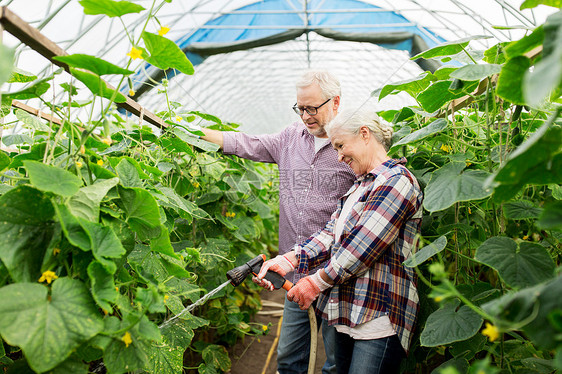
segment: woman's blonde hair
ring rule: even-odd
[[[393,129],[382,121],[375,111],[363,108],[360,108],[352,110],[346,110],[339,113],[325,128],[325,129],[329,137],[335,132],[343,131],[345,133],[355,135],[359,134],[360,128],[365,125],[387,152],[392,144]]]

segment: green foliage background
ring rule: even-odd
[[[105,367],[109,373],[141,372],[154,373],[221,373],[231,368],[226,348],[245,335],[263,333],[262,327],[251,323],[251,316],[261,307],[257,288],[250,281],[237,288],[228,286],[206,304],[164,326],[164,322],[225,281],[225,272],[260,253],[275,252],[277,221],[277,188],[274,168],[221,154],[214,145],[198,139],[188,123],[197,123],[213,129],[234,130],[237,126],[205,113],[188,111],[167,99],[167,79],[159,87],[169,109],[158,114],[168,126],[158,137],[152,129],[122,119],[111,103],[124,101],[124,95],[107,87],[100,77],[111,73],[121,76],[120,89],[133,70],[113,65],[94,56],[75,55],[58,58],[94,97],[90,102],[76,102],[73,83],[61,87],[69,94],[67,103],[50,102],[44,97],[55,75],[39,78],[12,67],[13,53],[2,46],[0,53],[1,76],[0,81],[25,84],[22,90],[2,94],[2,116],[13,113],[17,119],[2,126],[22,126],[17,135],[4,135],[1,142],[14,151],[0,153],[0,368],[9,373],[94,373]],[[392,157],[407,156],[409,166],[424,188],[424,217],[419,250],[404,264],[418,271],[421,309],[416,339],[402,371],[412,373],[551,373],[562,369],[562,279],[560,272],[562,228],[562,137],[560,96],[562,84],[562,11],[520,40],[496,45],[485,52],[470,49],[471,38],[447,43],[414,57],[467,62],[461,68],[446,66],[406,81],[389,84],[373,93],[380,98],[403,91],[415,98],[417,105],[379,114],[396,128]],[[130,42],[151,65],[193,74],[193,66],[169,38],[144,31]],[[115,17],[146,11],[136,3],[108,0],[81,0],[85,14]],[[12,99],[40,98],[63,123],[49,123],[9,106]],[[91,108],[92,115],[88,121],[73,120],[72,109],[78,106]],[[452,102],[467,95],[471,98],[469,106],[453,112]],[[532,7],[540,3],[556,6],[556,2],[526,1],[521,7]],[[541,54],[528,53],[539,46]]]

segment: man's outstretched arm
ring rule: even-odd
[[[204,135],[206,136],[201,136],[201,139],[205,140],[212,143],[217,144],[222,150],[223,146],[223,134],[221,131],[204,128],[201,128],[201,130],[199,130],[206,134]]]

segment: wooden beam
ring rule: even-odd
[[[39,53],[53,63],[63,68],[69,73],[69,67],[64,63],[54,60],[52,57],[68,55],[68,53],[42,34],[35,28],[31,26],[3,5],[0,9],[0,22],[4,29],[17,38],[23,43]],[[135,115],[160,128],[167,128],[168,126],[163,120],[151,112],[129,97],[126,97],[126,102],[122,103],[114,103],[118,106]],[[111,90],[116,88],[106,83]]]
[[[55,123],[61,126],[62,126],[62,123],[60,119],[54,117],[47,113],[43,112],[38,109],[34,108],[23,103],[15,100],[13,100],[11,105],[15,108],[23,110],[29,113],[46,120],[50,122]]]

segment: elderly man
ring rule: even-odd
[[[250,135],[234,132],[223,132],[206,129],[201,129],[205,134],[202,139],[218,144],[225,154],[233,154],[246,159],[277,164],[279,168],[280,181],[279,186],[280,203],[279,232],[279,254],[283,255],[324,226],[336,209],[338,199],[344,195],[355,179],[353,171],[346,165],[338,162],[337,152],[332,148],[324,127],[336,116],[340,102],[341,89],[339,81],[331,73],[323,71],[311,71],[304,74],[297,83],[297,102],[292,108],[302,121],[293,123],[277,134],[265,135]],[[298,305],[286,300],[280,339],[278,347],[278,370],[279,374],[306,373],[308,364],[310,327],[307,312],[299,309]],[[334,350],[334,329],[324,324],[322,328],[327,359],[323,369],[324,374],[335,373]]]

